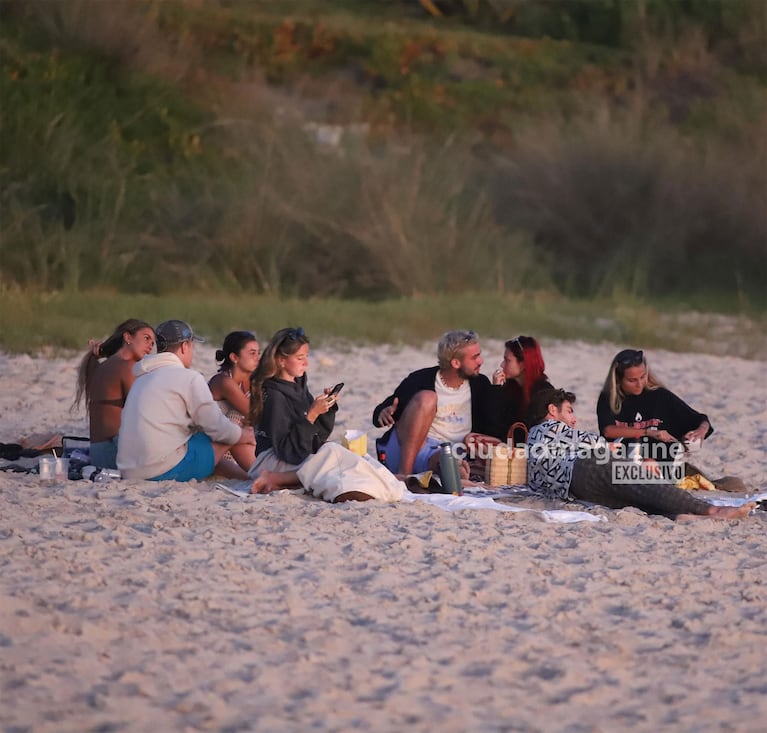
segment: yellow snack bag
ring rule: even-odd
[[[716,489],[711,481],[701,474],[694,474],[689,476],[686,476],[677,483],[677,487],[686,490],[699,490],[699,489],[712,491]]]
[[[367,435],[365,432],[358,430],[346,430],[342,439],[342,445],[352,452],[360,456],[363,456],[367,454]]]

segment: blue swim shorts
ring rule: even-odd
[[[384,465],[394,473],[400,473],[400,468],[401,448],[399,442],[396,429],[391,429],[387,442],[380,442],[379,447],[385,451],[386,455]],[[431,456],[439,450],[440,441],[427,437],[423,445],[419,451],[414,462],[412,473],[420,473],[429,470],[428,466]]]
[[[157,481],[170,480],[180,482],[205,479],[212,475],[215,467],[215,457],[211,440],[205,433],[198,432],[192,435],[187,444],[187,451],[185,456],[177,465],[160,475],[149,480]]]

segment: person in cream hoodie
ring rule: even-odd
[[[122,416],[118,442],[117,467],[125,478],[138,479],[187,481],[208,478],[228,449],[237,460],[237,446],[249,446],[251,456],[255,442],[253,428],[237,426],[225,416],[215,401],[203,376],[191,368],[195,341],[203,341],[184,321],[170,320],[160,324],[156,330],[157,354],[145,357],[134,366],[135,380],[127,396]],[[244,472],[250,466],[241,466],[243,473],[239,478],[248,478]]]

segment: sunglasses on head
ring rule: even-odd
[[[477,333],[472,330],[468,330],[470,331],[466,331],[463,340],[466,343],[471,342],[477,340]]]
[[[284,337],[284,340],[297,340],[305,338],[305,333],[303,327],[289,328]]]
[[[644,360],[643,351],[639,350],[628,349],[619,353],[615,358],[615,363],[622,367],[628,367],[637,366],[643,363]]]
[[[518,336],[510,340],[507,347],[511,350],[514,355],[518,360],[523,361],[524,359],[524,346],[521,341],[522,336]]]

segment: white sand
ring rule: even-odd
[[[0,473],[0,731],[14,731],[390,731],[763,731],[767,714],[767,512],[729,523],[707,520],[684,525],[634,510],[597,510],[608,522],[546,525],[538,515],[476,510],[450,513],[420,503],[330,505],[289,492],[240,500],[205,484],[64,482],[49,489],[29,475]],[[714,474],[733,473],[764,490],[767,437],[765,364],[732,358],[651,352],[652,364],[673,390],[710,416],[717,432],[708,440],[698,462]],[[83,414],[69,414],[77,359],[0,355],[0,441],[54,429],[81,435],[86,431]],[[309,379],[314,390],[344,380],[336,437],[346,428],[367,428],[371,439],[380,432],[369,425],[371,410],[409,370],[434,363],[433,349],[380,347],[315,352]],[[616,346],[550,342],[544,346],[552,382],[577,390],[580,426],[594,429],[596,397]],[[208,375],[214,371],[212,348],[200,348],[195,366]],[[500,342],[484,343],[489,374],[502,354]]]

